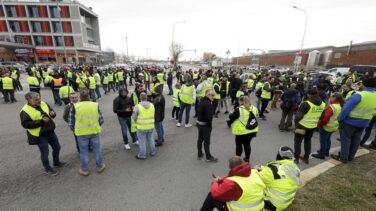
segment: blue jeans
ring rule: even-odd
[[[168,94],[171,95],[173,94],[173,91],[172,84],[168,84],[169,92]]]
[[[320,156],[329,156],[329,152],[331,147],[331,138],[332,132],[328,132],[323,129],[322,127],[319,127],[320,143],[320,148],[319,152]]]
[[[83,171],[88,171],[89,169],[89,163],[88,165],[89,159],[89,143],[93,148],[93,150],[96,162],[96,166],[97,168],[101,168],[103,164],[102,159],[100,143],[100,139],[99,134],[91,134],[89,135],[77,136],[77,138],[80,150],[80,155],[81,167]]]
[[[137,135],[139,143],[139,150],[138,157],[142,159],[146,159],[146,142],[150,143],[149,144],[150,150],[150,155],[154,156],[156,152],[155,150],[155,146],[153,134],[153,129],[149,130],[137,130]]]
[[[368,127],[365,129],[365,133],[360,144],[362,145],[366,143],[369,138],[371,134],[373,127],[373,126],[376,121],[376,116],[374,116],[371,121]]]
[[[154,125],[155,123],[155,127],[158,137],[159,138],[155,141],[158,143],[163,143],[164,141],[164,133],[163,122],[161,121],[159,122],[155,122]]]
[[[118,118],[121,128],[123,139],[124,144],[128,144],[129,143],[127,135],[127,130],[129,130],[130,135],[132,139],[133,143],[137,141],[137,139],[136,134],[131,132],[131,118],[129,117],[118,117]]]
[[[364,129],[365,128],[358,128],[348,124],[344,123],[340,124],[340,129],[341,149],[340,156],[341,160],[346,161],[344,162],[350,161],[354,158],[357,151],[359,147],[361,139],[361,134],[363,133]]]
[[[56,89],[56,88],[52,90],[53,94],[54,102],[55,104],[62,105],[62,104],[59,94],[59,89]]]
[[[258,97],[257,100],[257,108],[260,113],[261,110],[261,98]]]
[[[179,117],[179,123],[183,122],[182,121],[184,111],[185,109],[185,124],[188,124],[189,122],[190,112],[191,108],[191,104],[186,104],[182,102],[181,102],[180,106]]]
[[[53,170],[52,169],[49,163],[49,157],[48,159],[49,153],[49,149],[48,145],[50,145],[52,147],[53,163],[56,165],[60,163],[59,156],[60,149],[60,145],[57,137],[55,133],[54,132],[51,136],[47,137],[40,137],[38,146],[41,154],[41,160],[44,167],[46,171],[51,170]]]
[[[96,85],[96,89],[95,90],[97,97],[97,98],[101,98],[100,85]]]
[[[96,101],[97,97],[96,94],[96,90],[94,89],[89,89],[90,97],[93,101]]]

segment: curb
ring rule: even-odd
[[[343,164],[342,162],[332,159],[330,159],[326,161],[310,168],[306,169],[305,170],[301,172],[301,179],[302,183],[299,188],[303,187],[309,182],[321,174],[338,165]],[[370,151],[366,149],[359,149],[356,154],[355,157],[359,157],[364,155],[369,154]]]

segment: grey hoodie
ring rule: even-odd
[[[139,108],[137,107],[141,105],[136,105],[133,110],[132,118],[135,120],[136,123],[137,119],[137,118],[139,114]],[[148,109],[151,105],[151,103],[147,101],[143,101],[138,104],[140,104],[146,109]]]

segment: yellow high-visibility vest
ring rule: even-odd
[[[269,82],[265,82],[262,87],[262,89],[261,98],[264,99],[270,100],[271,98],[271,92],[264,89],[265,86],[268,85],[270,86],[270,83]]]
[[[59,95],[61,99],[65,98],[69,98],[69,95],[72,93],[74,93],[74,89],[70,86],[64,86],[60,88],[59,91]]]
[[[150,104],[150,107],[146,109],[146,108],[143,107],[141,103],[140,104],[139,102],[138,107],[139,114],[136,121],[138,131],[139,130],[149,130],[154,129],[154,121],[155,109],[153,104]]]
[[[193,97],[195,89],[193,85],[189,86],[187,86],[184,84],[183,83],[180,93],[180,99],[183,103],[188,104],[193,104],[195,100],[194,98],[193,100]]]
[[[310,105],[310,110],[304,115],[303,119],[299,121],[299,125],[300,124],[306,128],[311,129],[316,128],[320,117],[325,108],[325,103],[323,102],[318,106],[314,104],[309,101],[306,102]]]
[[[330,107],[332,108],[333,112],[333,114],[330,119],[328,123],[327,124],[323,126],[323,129],[328,132],[335,132],[338,128],[339,126],[338,117],[342,109],[341,105],[339,104],[331,104]]]
[[[30,88],[40,88],[39,80],[35,77],[33,76],[29,76],[27,79],[27,83],[28,83]]]
[[[361,100],[360,103],[357,104],[354,109],[350,112],[349,117],[354,118],[370,120],[372,119],[375,114],[376,116],[376,92],[363,91],[356,93],[359,94],[361,96]]]
[[[180,90],[176,89],[175,89],[173,93],[173,103],[174,107],[180,107],[179,96]]]
[[[101,127],[99,121],[99,110],[98,103],[89,101],[83,101],[75,104],[74,103],[75,113],[75,121],[74,132],[76,136],[80,136],[94,134],[99,134],[101,131]]]
[[[242,194],[240,198],[236,201],[225,202],[228,210],[235,211],[258,211],[263,210],[264,206],[264,191],[266,186],[260,178],[258,171],[252,168],[250,177],[242,177],[238,176],[228,177],[227,179],[235,182],[239,185],[242,190]]]
[[[27,104],[25,104],[22,109],[22,111],[26,112],[33,121],[38,121],[42,120],[43,117],[41,112],[35,108]],[[38,128],[28,129],[27,128],[28,133],[35,137],[39,137],[40,135],[41,127],[36,127]],[[48,105],[44,102],[42,100],[40,108],[49,116],[50,111]],[[51,117],[50,121],[53,121]]]
[[[89,89],[95,89],[96,87],[96,82],[94,77],[92,76],[91,76],[88,78],[89,82]]]
[[[214,98],[215,99],[219,100],[220,98],[221,100],[220,89],[221,91],[221,87],[217,82],[213,84],[215,85],[213,86],[215,91],[215,87],[218,87],[219,93],[216,92],[216,94]]]
[[[14,90],[13,79],[7,76],[5,77],[3,77],[2,80],[2,86],[3,90]]]
[[[245,125],[246,126],[251,112],[256,116],[258,115],[258,111],[256,107],[252,105],[250,110],[247,110],[244,106],[240,106],[239,109],[239,114],[240,112],[239,118],[235,120],[232,126],[232,134],[237,135],[243,135],[251,133],[256,133],[259,131],[259,127],[254,128],[256,129],[250,130],[246,129]]]

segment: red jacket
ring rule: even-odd
[[[236,201],[241,197],[243,192],[241,188],[237,183],[226,178],[222,178],[221,182],[218,182],[218,180],[216,180],[212,183],[211,190],[211,194],[213,198],[214,199],[218,201],[225,202],[232,201]],[[246,162],[236,167],[230,171],[228,177],[235,176],[245,177],[249,177],[251,174],[251,168],[249,163]]]
[[[324,111],[324,112],[318,123],[318,126],[321,127],[325,126],[327,123],[328,125],[328,123],[330,119],[333,115],[334,114],[332,109],[329,105]],[[331,103],[334,104],[340,104],[337,102],[333,102],[335,103]]]

